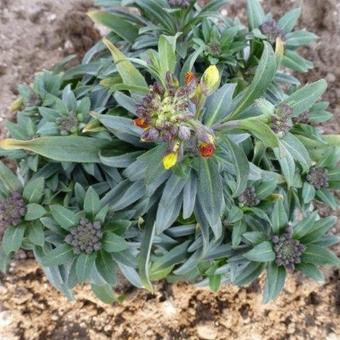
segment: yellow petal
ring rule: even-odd
[[[216,65],[210,65],[205,71],[202,78],[202,82],[204,86],[204,89],[208,91],[209,93],[210,94],[215,91],[219,87],[220,81],[220,74],[218,68],[217,69]]]
[[[175,166],[178,160],[178,154],[176,152],[172,152],[163,157],[163,165],[166,170],[168,170]]]

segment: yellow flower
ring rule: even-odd
[[[163,165],[166,170],[168,170],[175,166],[178,160],[178,153],[176,152],[172,152],[163,157]]]
[[[210,65],[205,71],[202,77],[202,82],[204,89],[205,93],[206,91],[208,96],[209,95],[215,91],[216,90],[217,90],[220,84],[220,80],[221,80],[219,71],[216,65]]]

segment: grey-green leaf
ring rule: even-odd
[[[265,241],[257,245],[252,249],[246,253],[245,252],[244,257],[251,261],[258,262],[270,262],[275,260],[275,255],[271,242],[267,241]]]

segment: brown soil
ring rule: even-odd
[[[290,278],[284,292],[276,302],[262,306],[259,290],[261,284],[257,283],[245,289],[227,286],[217,294],[185,284],[169,285],[162,283],[157,285],[155,294],[135,289],[126,283],[122,289],[127,298],[123,303],[110,306],[99,303],[89,291],[88,287],[78,288],[76,302],[69,302],[49,285],[41,271],[32,260],[25,259],[26,255],[21,253],[22,260],[14,262],[8,275],[0,277],[0,339],[155,339],[323,339],[333,340],[340,339],[340,273],[336,270],[328,269],[326,282],[320,286],[297,275]],[[50,67],[68,53],[81,54],[98,38],[98,34],[84,14],[88,4],[80,0],[40,0],[0,0],[0,77],[2,85],[0,96],[0,123],[8,114],[7,107],[15,97],[17,83],[30,82],[35,71]],[[335,114],[335,120],[324,128],[329,132],[340,132],[340,90],[338,86],[340,79],[340,8],[338,0],[263,0],[264,5],[278,15],[293,5],[303,5],[303,17],[300,25],[316,32],[321,38],[313,47],[305,49],[304,53],[315,61],[316,69],[300,78],[305,82],[325,77],[329,82],[329,89],[324,98],[330,101],[332,110]],[[228,12],[244,18],[244,1],[237,1],[227,7]]]

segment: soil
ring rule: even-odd
[[[110,306],[100,303],[90,292],[88,286],[78,288],[76,302],[69,302],[49,285],[41,270],[25,253],[20,253],[11,266],[9,274],[0,276],[0,340],[21,339],[185,339],[322,339],[333,340],[340,339],[340,274],[338,270],[327,268],[325,284],[320,285],[304,279],[299,274],[290,277],[283,293],[275,302],[265,305],[261,303],[261,280],[247,288],[227,286],[217,293],[184,284],[169,285],[164,282],[157,284],[154,294],[134,288],[127,283],[122,285],[121,291],[127,297],[123,303]],[[16,95],[16,85],[21,82],[31,82],[34,72],[48,68],[68,54],[76,53],[78,62],[86,49],[99,39],[99,33],[85,14],[90,5],[88,1],[68,0],[0,0],[0,77],[2,88],[0,95],[0,135],[5,133],[1,126],[1,120],[10,116],[7,108]],[[278,16],[293,6],[302,6],[303,12],[300,26],[316,32],[321,39],[312,46],[304,49],[303,53],[315,62],[315,69],[307,74],[300,76],[303,82],[310,82],[325,77],[329,83],[329,89],[324,98],[329,102],[336,119],[324,127],[328,133],[340,133],[340,23],[340,0],[263,0],[264,6]],[[226,6],[227,12],[244,19],[244,1],[237,0]]]

